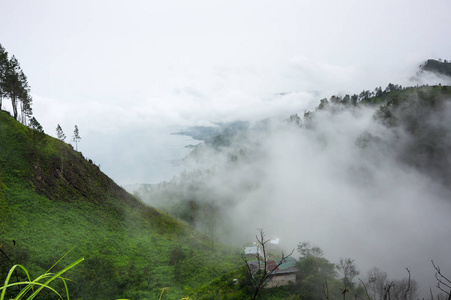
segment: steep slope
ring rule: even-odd
[[[239,256],[223,247],[212,250],[210,241],[184,223],[162,212],[141,203],[116,184],[95,165],[84,158],[82,154],[73,150],[70,145],[21,125],[5,112],[0,111],[0,242],[2,253],[0,257],[0,274],[3,279],[13,262],[25,265],[34,276],[43,273],[71,248],[76,246],[63,261],[62,266],[80,257],[85,257],[85,261],[66,275],[75,281],[68,284],[73,298],[88,299],[113,299],[123,297],[134,299],[156,299],[163,287],[171,287],[167,299],[178,299],[187,293],[186,288],[197,286],[239,264]]]

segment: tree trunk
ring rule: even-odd
[[[12,102],[13,112],[14,117],[17,121],[17,114],[18,116],[17,109],[17,104],[16,97],[14,96],[11,97]]]

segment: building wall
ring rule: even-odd
[[[274,276],[270,282],[265,286],[268,288],[277,287],[288,285],[290,281],[294,283],[295,283],[296,279],[296,274],[294,273],[288,273],[290,274],[286,274],[278,275]]]

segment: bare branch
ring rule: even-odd
[[[365,292],[368,298],[368,300],[372,300],[371,299],[368,292],[367,288],[363,281],[359,278],[358,280],[360,281],[363,286],[365,290]]]
[[[440,268],[434,264],[433,260],[431,260],[432,263],[437,272],[440,276],[441,278],[446,280],[449,284],[451,284],[451,280],[450,280],[445,276],[441,273]]]
[[[390,290],[395,284],[392,280],[385,288],[384,286],[385,293],[383,299],[386,300],[391,300]]]
[[[442,274],[440,268],[434,264],[433,260],[431,260],[433,266],[436,271],[435,278],[436,276],[437,284],[437,288],[439,289],[447,295],[448,295],[448,300],[451,300],[451,282],[447,277]],[[447,290],[446,290],[441,286],[444,286],[449,289]]]
[[[279,266],[283,264],[289,256],[290,257],[294,252],[294,248],[289,255],[285,255],[282,251],[282,257],[281,259],[274,269],[268,270],[268,266],[269,254],[268,256],[266,245],[270,240],[265,240],[265,235],[263,229],[259,229],[259,233],[260,234],[256,235],[257,245],[258,243],[257,250],[259,246],[261,248],[262,256],[259,255],[258,250],[256,255],[257,261],[257,271],[254,273],[250,266],[246,257],[242,255],[242,257],[245,262],[246,263],[251,280],[252,286],[254,290],[254,294],[252,299],[256,299],[259,293],[271,279],[273,274],[275,273]]]
[[[406,290],[404,294],[404,300],[407,300],[408,293],[410,289],[411,285],[410,287],[411,281],[411,274],[409,269],[407,267],[406,269],[408,273],[408,279],[407,286]]]

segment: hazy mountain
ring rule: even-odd
[[[444,60],[445,61],[439,60],[430,59],[420,66],[420,70],[423,71],[427,71],[435,73],[439,75],[443,75],[446,76],[451,77],[451,62]]]
[[[378,88],[373,92],[365,91],[358,95],[359,101],[354,106],[351,96],[333,96],[329,99],[323,99],[315,111],[299,112],[283,120],[267,120],[264,125],[252,124],[228,134],[220,134],[197,146],[185,160],[186,171],[172,181],[156,185],[143,186],[136,192],[145,202],[165,210],[214,236],[238,244],[251,240],[256,228],[265,228],[269,235],[280,237],[285,250],[294,248],[298,242],[307,240],[322,247],[333,262],[344,256],[353,257],[363,273],[376,266],[399,278],[404,277],[406,266],[412,270],[412,275],[420,284],[423,293],[427,293],[429,286],[434,286],[434,270],[430,263],[431,259],[439,260],[445,270],[450,270],[448,255],[451,245],[448,241],[446,231],[451,224],[447,215],[451,208],[451,191],[449,187],[451,176],[451,87],[442,86],[406,88],[391,84],[384,90]]]

